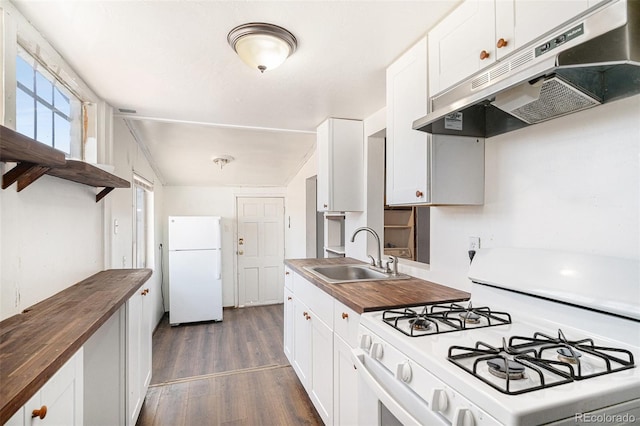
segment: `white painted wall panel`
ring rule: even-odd
[[[485,205],[475,207],[439,207],[431,210],[431,265],[427,268],[400,268],[429,280],[469,290],[467,249],[469,236],[480,236],[482,247],[512,247],[557,249],[636,259],[640,258],[640,120],[640,96],[629,98],[486,140],[486,160]]]

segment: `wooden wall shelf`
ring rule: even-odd
[[[0,162],[14,162],[18,163],[15,167],[5,173],[2,178],[2,189],[6,189],[17,181],[17,190],[21,191],[45,174],[85,185],[105,188],[96,195],[97,203],[115,188],[130,188],[129,182],[88,163],[74,160],[66,160],[64,152],[55,149],[32,139],[4,126],[0,126]]]

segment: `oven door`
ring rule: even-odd
[[[353,361],[358,373],[359,411],[359,423],[373,425],[438,425],[450,425],[450,423],[431,410],[426,402],[378,362],[361,349],[352,349],[352,355]]]

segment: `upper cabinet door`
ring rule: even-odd
[[[494,1],[480,0],[466,0],[429,33],[429,88],[432,96],[460,81],[479,70],[494,63],[496,59],[495,26],[495,12]]]
[[[317,129],[317,155],[318,161],[317,184],[317,211],[363,211],[364,199],[364,154],[363,123],[359,120],[354,120],[330,118],[323,122]]]
[[[427,146],[428,134],[411,129],[413,121],[427,114],[428,89],[427,84],[427,41],[425,37],[410,49],[387,69],[386,79],[387,83],[387,113],[386,170],[387,188],[386,199],[387,205],[426,203],[429,199],[427,176]]]
[[[509,53],[523,46],[575,17],[592,5],[589,0],[570,0],[560,1],[554,0],[520,1],[510,0],[508,1],[497,1],[495,6],[496,20],[496,35],[494,45],[497,59],[501,59]]]

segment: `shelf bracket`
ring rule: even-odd
[[[28,162],[21,162],[3,175],[2,184],[2,190],[7,188],[17,181],[18,182],[17,191],[20,192],[43,175],[49,170],[49,167],[42,166]]]
[[[113,187],[106,187],[96,195],[96,203],[98,202],[108,194],[116,188]]]

